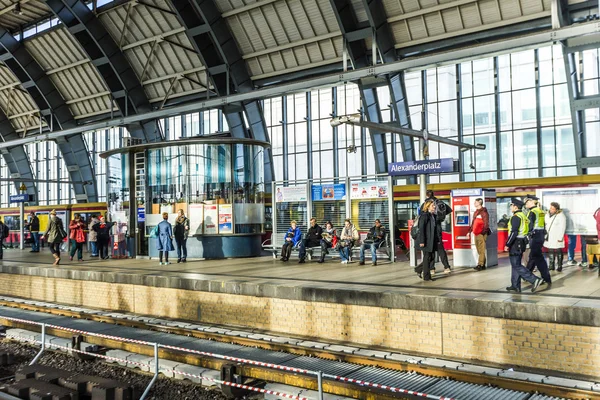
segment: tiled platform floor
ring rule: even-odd
[[[176,264],[176,258],[171,259],[172,264],[162,267],[157,260],[140,259],[102,260],[90,258],[84,252],[84,262],[69,261],[65,253],[57,270],[82,271],[160,277],[179,277],[188,279],[218,281],[238,284],[247,283],[275,285],[289,287],[304,287],[353,290],[375,292],[390,292],[474,299],[504,300],[525,299],[529,303],[540,303],[556,305],[600,308],[600,278],[597,270],[573,266],[565,266],[562,272],[552,272],[553,283],[550,289],[544,286],[535,294],[529,293],[530,285],[524,282],[522,294],[507,293],[505,289],[510,283],[510,268],[507,257],[500,256],[500,265],[480,272],[465,268],[457,268],[449,275],[444,274],[442,265],[438,263],[434,282],[425,282],[419,279],[407,261],[391,263],[386,260],[380,260],[377,266],[366,265],[360,267],[357,261],[346,265],[332,259],[321,265],[315,261],[299,264],[297,258],[285,263],[269,257],[217,260],[190,260],[186,263]],[[6,249],[0,265],[8,267],[20,266],[37,267],[41,274],[46,275],[42,270],[55,269],[52,265],[53,259],[48,250],[36,253],[14,249]]]

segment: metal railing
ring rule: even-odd
[[[29,365],[35,364],[47,348],[55,348],[99,358],[145,367],[149,365],[133,361],[84,351],[52,343],[45,343],[47,329],[54,329],[82,335],[153,347],[154,351],[154,375],[141,397],[140,400],[144,400],[148,395],[152,387],[158,378],[160,370],[160,360],[158,356],[160,348],[188,353],[267,368],[286,371],[314,376],[317,380],[318,392],[318,400],[323,400],[323,378],[370,387],[401,394],[405,394],[435,400],[456,400],[450,397],[434,395],[380,384],[331,374],[326,374],[321,371],[315,371],[241,358],[215,353],[189,349],[181,347],[161,344],[156,342],[151,342],[79,330],[60,326],[0,315],[0,319],[19,323],[40,326],[42,336],[40,341],[4,334],[0,335],[8,338],[26,342],[41,344],[41,348]],[[271,394],[295,400],[311,400],[307,398],[245,385],[241,384],[173,370],[174,374],[210,381],[219,384],[267,394]]]

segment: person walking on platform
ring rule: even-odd
[[[380,219],[375,219],[375,225],[370,229],[366,239],[363,242],[360,248],[360,258],[359,265],[365,265],[365,249],[369,246],[371,253],[372,263],[373,267],[377,265],[377,259],[376,252],[377,248],[381,242],[385,239],[385,229],[382,225]]]
[[[527,268],[533,272],[536,266],[547,285],[552,283],[547,263],[544,257],[542,250],[545,239],[545,212],[540,208],[537,197],[530,195],[526,197],[525,206],[527,210],[526,216],[529,220],[530,250],[530,254],[527,263]]]
[[[561,272],[563,267],[563,261],[564,237],[566,229],[566,218],[560,207],[559,203],[553,201],[550,206],[548,218],[545,219],[546,232],[545,243],[542,245],[548,249],[549,257],[549,270],[555,270],[555,265],[558,272]]]
[[[85,223],[81,219],[80,214],[75,213],[73,220],[69,223],[70,239],[70,261],[72,261],[76,251],[77,253],[78,261],[83,261],[82,254],[83,249],[83,245],[85,242],[85,235],[84,231],[85,227]]]
[[[477,265],[474,269],[477,271],[486,270],[486,241],[490,231],[489,224],[489,214],[487,210],[483,205],[483,198],[476,198],[474,204],[475,210],[473,217],[473,221],[470,227],[467,237],[470,237],[471,233],[473,233],[475,240],[475,244],[478,255],[478,261]]]
[[[100,215],[99,219],[99,223],[93,226],[93,230],[97,233],[97,247],[98,245],[100,259],[105,260],[109,258],[109,250],[108,250],[110,238],[110,231],[113,223],[105,221],[105,217]]]
[[[91,218],[90,222],[88,226],[88,240],[90,244],[91,249],[91,253],[90,257],[98,257],[98,253],[97,238],[98,237],[97,233],[93,228],[95,225],[99,223],[99,219],[94,215],[92,215]]]
[[[287,262],[291,254],[293,247],[301,240],[302,236],[301,231],[297,224],[295,220],[292,220],[290,224],[291,225],[284,237],[284,243],[282,249],[281,257],[280,261]]]
[[[505,289],[509,291],[521,292],[521,278],[532,284],[532,292],[535,292],[543,281],[522,265],[522,257],[527,244],[527,238],[529,231],[529,220],[522,211],[523,202],[517,199],[512,199],[511,208],[513,214],[509,224],[509,235],[505,245],[504,250],[509,252],[509,257],[512,269],[511,276],[511,285]]]
[[[168,218],[169,214],[166,212],[162,213],[163,219],[158,225],[158,232],[157,249],[159,253],[159,257],[160,265],[166,265],[170,264],[168,260],[168,255],[169,251],[175,250],[172,242],[173,234],[172,225],[168,222]],[[164,256],[164,264],[163,261],[163,254]]]
[[[447,253],[444,247],[442,236],[442,229],[441,225],[447,215],[451,214],[453,211],[450,206],[435,197],[433,190],[427,190],[427,200],[421,205],[420,210],[423,210],[424,205],[428,200],[432,200],[436,206],[435,216],[437,228],[436,231],[438,238],[435,249],[440,260],[444,268],[445,273],[451,273],[451,267],[449,263]],[[433,271],[431,275],[435,275],[435,256],[434,261],[431,265]],[[420,263],[419,268],[423,267]]]
[[[47,229],[44,235],[46,239],[49,246],[51,252],[55,260],[53,265],[58,265],[60,262],[60,249],[61,243],[67,236],[66,232],[65,232],[62,220],[58,218],[55,210],[50,211],[50,217]]]
[[[39,235],[40,223],[38,218],[34,211],[30,211],[30,218],[29,223],[25,225],[30,232],[32,240],[32,248],[30,252],[39,252]]]
[[[177,249],[177,254],[178,258],[177,263],[186,262],[187,256],[187,241],[189,234],[190,227],[190,223],[189,219],[185,216],[183,208],[178,211],[178,216],[175,222],[174,235],[176,243]]]
[[[324,263],[325,257],[329,253],[328,249],[336,246],[338,241],[335,229],[330,221],[326,221],[325,228],[322,233],[322,237],[320,241],[321,251],[321,255],[320,259],[317,263]]]
[[[341,232],[340,239],[337,244],[342,264],[346,264],[350,261],[352,248],[357,240],[359,239],[359,234],[356,228],[352,223],[350,219],[346,219],[344,223],[344,227]]]
[[[415,270],[424,281],[433,281],[431,270],[435,262],[435,253],[440,237],[437,231],[438,225],[436,222],[436,204],[434,200],[430,199],[425,202],[422,207],[418,223],[418,233],[417,238],[415,241],[415,248],[422,251],[423,255],[423,261]]]
[[[320,242],[322,238],[323,229],[316,223],[316,218],[310,218],[310,227],[307,232],[307,236],[305,240],[301,240],[299,247],[299,263],[305,263],[306,251],[306,247],[315,247],[320,246]]]
[[[8,236],[9,232],[9,230],[8,226],[4,224],[2,220],[0,218],[0,260],[4,259],[3,258],[3,250],[4,246],[3,243],[4,239]]]

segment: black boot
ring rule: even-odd
[[[564,255],[563,254],[561,249],[557,256],[557,270],[558,272],[562,272],[563,266],[563,259]]]
[[[549,255],[549,270],[553,271],[554,269],[555,271],[555,259],[556,257],[554,252],[550,252]]]

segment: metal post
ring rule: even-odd
[[[318,387],[318,398],[319,400],[323,400],[323,392],[322,379],[323,375],[322,371],[318,371],[317,373]]]
[[[392,176],[388,176],[388,202],[389,224],[388,233],[390,256],[390,262],[395,262],[395,225],[394,218],[395,220],[394,205],[394,201],[393,180]]]
[[[125,154],[128,156],[129,180],[128,184],[129,188],[129,208],[128,229],[126,241],[126,252],[129,252],[129,244],[130,238],[133,238],[132,242],[131,257],[135,258],[138,253],[137,246],[137,236],[136,232],[138,229],[138,223],[136,182],[137,174],[136,156],[134,152],[131,151]],[[139,234],[145,235],[145,231]]]
[[[24,202],[22,201],[19,206],[20,220],[20,232],[19,245],[19,249],[22,250],[24,249],[24,228],[25,224],[24,217]]]
[[[311,180],[308,180],[306,184],[307,196],[307,230],[310,226],[310,220],[312,217],[312,204],[313,206],[312,199],[312,189]]]
[[[272,216],[272,228],[271,243],[273,243],[273,238],[277,236],[277,214],[276,209],[277,211],[276,196],[276,182],[272,180],[271,184],[272,188],[271,194]]]
[[[45,338],[46,326],[43,322],[41,325],[41,332],[42,336],[41,341],[41,349],[30,363],[29,365],[31,365],[35,364],[45,350]]]
[[[157,379],[159,374],[159,360],[158,353],[159,345],[158,343],[154,343],[154,354],[155,368],[154,375],[152,379],[146,388],[144,392],[140,398],[140,400],[144,400],[147,396],[151,388]]]
[[[346,217],[347,219],[351,219],[352,214],[351,209],[351,184],[350,179],[348,176],[345,180],[346,186]]]
[[[420,174],[419,177],[420,191],[419,189],[420,195],[420,204],[421,204],[425,201],[426,197],[427,177],[428,176],[424,174]],[[420,142],[419,161],[425,160],[424,147],[426,142],[425,141],[421,139]]]

